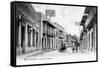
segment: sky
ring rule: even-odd
[[[82,29],[82,27],[78,25],[77,24],[81,22],[82,17],[84,14],[85,7],[75,6],[69,6],[55,5],[51,5],[37,4],[32,4],[32,5],[35,9],[37,12],[41,12],[45,14],[45,10],[48,9],[55,10],[56,14],[55,13],[55,17],[51,17],[51,19],[50,20],[57,23],[63,27],[68,34],[70,34],[75,35],[79,37],[80,36],[80,32]]]

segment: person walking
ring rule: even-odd
[[[80,46],[78,41],[76,39],[75,43],[76,51],[77,53],[79,50],[79,46]]]
[[[61,41],[61,45],[59,49],[59,52],[64,52],[66,49],[66,45],[62,42],[64,41]]]

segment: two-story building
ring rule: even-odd
[[[35,10],[32,6],[31,4],[20,3],[16,3],[16,42],[15,40],[16,44],[16,51],[17,55],[22,54],[28,53],[39,49],[40,47],[39,43],[40,39],[39,40],[40,35],[39,37],[40,31],[40,24],[39,19]]]
[[[66,36],[64,28],[62,26],[55,22],[56,23],[53,23],[56,28],[55,29],[55,42],[56,40],[55,48],[58,49],[59,49],[59,48],[61,45],[63,41],[63,44],[66,37],[64,36]]]
[[[95,7],[86,7],[83,18],[82,19],[81,24],[79,24],[83,26],[83,28],[80,38],[80,42],[81,48],[89,51],[95,51],[96,50],[97,38],[97,8]]]

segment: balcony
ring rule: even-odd
[[[96,8],[92,8],[92,9],[89,14],[85,23],[85,29],[90,23],[91,25],[91,21],[96,13]]]

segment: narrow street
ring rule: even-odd
[[[38,55],[35,56],[31,55],[27,55],[23,56],[24,58],[25,59],[21,58],[17,58],[17,65],[22,65],[31,64],[35,63],[33,64],[38,64],[49,63],[53,63],[66,62],[73,62],[86,61],[96,60],[96,54],[93,52],[83,53],[85,52],[81,53],[83,52],[74,53],[68,52],[61,53],[57,51],[59,50],[54,50],[56,51],[45,52],[47,53],[42,53]]]
[[[16,35],[16,65],[22,65],[39,64],[56,63],[71,62],[90,61],[96,61],[97,59],[96,53],[93,52],[96,52],[97,44],[97,25],[96,16],[97,18],[96,9],[98,8],[92,7],[82,7],[64,6],[58,7],[54,5],[48,5],[48,8],[47,5],[31,4],[22,4],[18,3],[16,6],[16,12],[18,12],[16,18],[18,20],[16,23],[17,26],[16,27],[17,34]],[[41,8],[37,8],[38,5]],[[74,10],[75,12],[72,11]]]

